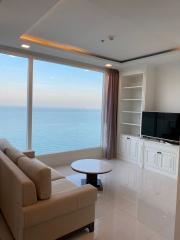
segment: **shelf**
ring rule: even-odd
[[[121,133],[121,137],[123,134],[125,136],[134,137],[138,138],[136,137],[140,138],[140,134],[133,134],[125,133]]]
[[[141,114],[141,112],[135,111],[121,111],[124,113],[128,113],[137,114]]]
[[[142,88],[142,86],[128,86],[130,87],[127,86],[125,87],[121,87],[124,89],[135,89]]]
[[[141,72],[130,73],[126,73],[122,74],[122,79],[126,78],[125,79],[128,77],[136,77],[140,75],[144,75],[144,72],[143,72],[139,71]]]
[[[121,99],[121,101],[142,101],[142,99]]]
[[[140,127],[140,124],[131,123],[127,123],[123,122],[122,125],[137,126]]]

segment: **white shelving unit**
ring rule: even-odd
[[[154,94],[156,86],[156,69],[152,67],[153,68],[146,68],[141,71],[135,72],[128,72],[124,73],[121,77],[121,82],[119,91],[118,128],[118,143],[117,147],[118,151],[118,158],[122,160],[131,162],[140,166],[140,167],[148,169],[171,177],[176,178],[178,174],[179,156],[179,146],[175,146],[171,144],[164,143],[153,140],[141,139],[141,132],[142,112],[143,110],[150,111],[154,110],[155,106],[154,98]]]
[[[125,134],[133,136],[140,136],[141,128],[141,124],[143,100],[143,87],[144,73],[143,72],[139,73],[134,73],[126,75],[121,76],[121,84],[120,111],[120,124],[121,134]]]

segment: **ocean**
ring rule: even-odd
[[[91,109],[82,109],[48,108],[43,108],[37,107],[33,109],[32,139],[32,147],[35,151],[37,155],[46,154],[76,150],[87,148],[99,147],[101,144],[101,110]],[[9,140],[14,146],[21,150],[26,150],[27,120],[26,113],[27,111],[25,107],[0,107],[0,138],[5,138]]]

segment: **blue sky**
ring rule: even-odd
[[[34,106],[47,107],[51,107],[88,108],[101,108],[102,95],[103,75],[101,72],[92,71],[88,71],[84,69],[41,61],[35,60],[34,63]],[[26,106],[27,86],[27,70],[28,62],[26,58],[14,57],[0,53],[0,82],[1,86],[0,91],[0,105],[2,106],[6,105],[11,106]]]

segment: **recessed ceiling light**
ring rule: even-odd
[[[22,44],[21,47],[24,48],[29,49],[30,47],[30,45],[24,44]]]
[[[112,64],[105,64],[105,67],[112,67]]]

